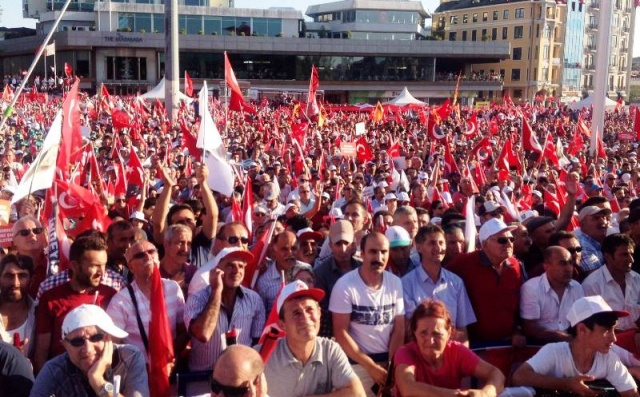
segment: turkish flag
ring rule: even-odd
[[[390,158],[400,157],[400,146],[397,140],[387,149],[387,153]]]
[[[556,167],[560,168],[559,158],[556,153],[555,146],[553,142],[553,138],[551,133],[548,133],[546,140],[543,154],[537,162],[541,163],[542,159],[545,158],[552,162]]]
[[[306,112],[309,117],[320,113],[316,97],[316,93],[319,86],[319,77],[318,72],[314,65],[312,65],[312,68],[310,80],[309,87],[307,103]]]
[[[584,120],[581,113],[580,115],[577,124],[578,130],[582,133],[589,138],[591,138],[591,132],[584,121]]]
[[[143,187],[145,178],[144,174],[144,170],[141,162],[135,150],[131,149],[130,154],[129,163],[127,169],[127,180],[129,184],[138,186]]]
[[[225,81],[231,90],[231,96],[229,102],[229,109],[236,111],[242,111],[245,106],[244,99],[240,88],[229,60],[226,52],[224,53],[225,69]]]
[[[73,71],[70,65],[66,62],[64,64],[64,70],[66,77],[70,78],[73,74]]]
[[[466,127],[463,132],[467,139],[470,139],[477,134],[478,130],[477,114],[474,112],[472,112],[472,115],[467,119],[466,124],[465,122]]]
[[[82,138],[80,122],[80,114],[78,94],[79,80],[76,80],[66,97],[63,106],[62,138],[56,165],[66,180],[69,176],[69,169],[70,165],[74,164],[82,157]]]
[[[435,140],[440,141],[440,142],[444,141],[446,137],[446,133],[440,128],[441,119],[437,112],[432,111],[429,116],[427,126],[428,131],[428,135]]]
[[[188,149],[190,156],[194,156],[196,161],[200,161],[202,151],[197,148],[197,137],[193,136],[189,128],[188,128],[184,119],[179,119],[179,125],[181,129],[182,135],[182,149]]]
[[[635,111],[634,120],[633,129],[639,140],[640,138],[640,109],[636,108]]]
[[[536,152],[542,154],[543,150],[540,144],[537,139],[536,135],[533,131],[528,121],[523,118],[522,138],[523,144],[523,149],[529,151]]]
[[[71,218],[84,216],[89,208],[96,201],[100,200],[89,190],[74,184],[56,178],[54,181],[55,191],[57,191],[57,200],[59,209],[66,217]]]
[[[185,69],[185,94],[190,97],[193,97],[193,90],[194,92],[193,82],[188,72]]]
[[[165,300],[163,284],[160,274],[158,265],[154,266],[153,273],[151,277],[151,295],[152,297],[150,305],[151,317],[149,325],[148,351],[149,357],[149,384],[151,396],[164,396],[169,395],[170,384],[169,386],[170,364],[174,361],[173,340],[169,323]]]
[[[107,229],[111,223],[111,219],[107,216],[107,212],[103,204],[97,199],[87,210],[83,219],[77,227],[68,231],[69,235],[75,236],[87,230],[96,230],[106,234]]]
[[[455,159],[453,155],[448,142],[447,141],[445,148],[443,161],[444,159],[444,166],[446,173],[447,174],[451,174],[455,172],[460,173],[460,172]]]
[[[117,109],[112,111],[112,124],[114,128],[118,129],[127,128],[131,127],[131,118],[127,112]]]
[[[373,153],[369,145],[363,135],[356,142],[356,154],[358,162],[364,162],[372,160],[374,157]]]

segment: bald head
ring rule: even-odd
[[[220,383],[227,386],[243,386],[253,383],[264,371],[264,363],[258,353],[253,349],[247,346],[241,345],[233,345],[225,349],[217,361],[213,371],[213,378]]]

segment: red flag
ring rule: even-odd
[[[231,90],[231,96],[229,100],[229,109],[236,111],[242,111],[245,106],[244,99],[240,88],[229,60],[226,52],[224,53],[225,67],[225,80],[227,84]]]
[[[312,65],[312,69],[311,74],[309,86],[308,95],[306,112],[309,117],[315,115],[319,114],[319,108],[317,102],[316,96],[316,92],[319,87],[319,79],[318,72],[314,65]]]
[[[6,84],[4,88],[3,94],[2,97],[3,101],[9,103],[12,101],[14,93],[13,94],[13,90],[10,85],[11,84]]]
[[[101,86],[101,94],[102,98],[110,98],[110,95],[107,88],[104,83]]]
[[[112,110],[112,122],[113,128],[119,129],[131,127],[131,118],[127,112],[118,109]]]
[[[234,195],[231,200],[232,200],[231,210],[232,220],[234,222],[242,222],[243,216],[241,205]]]
[[[567,151],[570,155],[574,156],[580,151],[583,149],[584,143],[581,133],[574,133],[573,139]]]
[[[445,140],[446,134],[440,127],[441,119],[437,112],[432,111],[429,116],[427,126],[428,133],[430,137],[436,140],[441,142]]]
[[[479,159],[479,160],[483,161],[492,151],[491,144],[489,138],[490,137],[485,137],[482,139],[472,148],[471,152],[471,156],[473,156],[477,155]],[[484,153],[480,153],[480,150],[484,150]]]
[[[249,239],[252,235],[252,220],[253,202],[253,198],[252,183],[251,178],[247,177],[243,198],[242,209],[243,216],[242,221],[247,229],[249,233]]]
[[[523,149],[529,151],[538,152],[536,153],[542,154],[543,150],[540,144],[537,139],[536,135],[533,131],[529,123],[526,119],[523,119],[522,139],[523,145]]]
[[[597,156],[602,158],[606,158],[608,157],[605,151],[603,146],[602,137],[600,131],[596,130],[597,153]]]
[[[395,157],[400,157],[400,146],[397,140],[387,149],[387,154],[390,159],[397,158]]]
[[[64,214],[66,218],[72,218],[84,216],[89,208],[98,198],[89,190],[74,184],[72,184],[57,178],[54,181],[55,191],[57,191],[57,201],[60,212]]]
[[[635,114],[634,119],[633,129],[637,136],[637,139],[640,139],[640,109],[636,108],[635,110]]]
[[[446,98],[445,102],[438,108],[437,107],[436,111],[441,121],[442,120],[447,120],[449,117],[451,113],[451,109],[450,100],[449,98]]]
[[[116,181],[114,195],[122,194],[126,194],[128,185],[127,176],[126,169],[125,171],[124,163],[119,150],[116,150],[118,161],[116,165],[117,178]]]
[[[64,64],[64,70],[66,77],[70,78],[73,74],[73,71],[70,65],[66,62]]]
[[[165,396],[169,395],[169,381],[170,369],[169,365],[173,362],[174,357],[172,336],[165,303],[165,299],[163,285],[158,266],[154,266],[153,273],[151,279],[151,295],[152,297],[150,305],[151,317],[149,325],[148,351],[149,357],[149,383],[151,396]]]
[[[307,122],[296,122],[291,125],[292,131],[292,136],[298,143],[302,148],[306,147],[306,139],[305,139],[309,126]]]
[[[47,190],[47,199],[43,214],[48,226],[50,238],[47,259],[48,259],[47,272],[48,276],[56,274],[61,270],[68,268],[69,260],[69,251],[71,243],[69,240],[60,220],[60,215],[54,194],[54,187]]]
[[[144,183],[144,169],[140,160],[135,150],[131,149],[130,154],[129,163],[127,169],[127,180],[129,184],[137,186],[143,187]]]
[[[589,129],[586,125],[582,116],[582,114],[580,114],[577,124],[578,130],[590,139],[591,137],[591,133]]]
[[[451,174],[455,172],[460,173],[455,159],[450,149],[449,143],[447,142],[445,147],[444,154],[444,159],[443,157],[445,171],[447,175]]]
[[[82,136],[80,126],[80,114],[78,94],[79,80],[76,81],[67,95],[63,104],[63,113],[62,138],[57,161],[58,170],[60,170],[65,180],[69,175],[69,166],[76,163],[82,155]]]
[[[197,148],[197,137],[193,136],[189,128],[188,128],[184,119],[180,119],[179,124],[182,134],[182,148],[189,150],[189,155],[194,157],[199,162],[201,155],[202,151]]]
[[[364,162],[372,160],[374,157],[373,153],[369,145],[363,135],[356,142],[356,154],[358,162]]]
[[[498,169],[503,169],[508,171],[510,164],[509,160],[511,151],[513,153],[512,143],[510,139],[506,139],[505,143],[501,152],[500,153],[496,162]]]
[[[472,114],[467,120],[465,124],[466,126],[465,130],[463,131],[465,136],[469,139],[470,139],[477,134],[478,130],[477,114],[473,111]]]
[[[499,127],[498,122],[494,119],[492,119],[490,123],[490,127],[489,131],[491,135],[495,135],[499,133]]]
[[[543,188],[544,192],[544,205],[552,211],[557,215],[559,215],[561,210],[561,206],[556,195]]]
[[[246,265],[244,277],[242,283],[242,285],[248,288],[253,288],[257,279],[259,274],[259,270],[262,266],[263,261],[266,259],[267,251],[275,229],[275,224],[278,222],[272,222],[269,230],[263,233],[253,247],[251,251],[253,255],[253,260]]]
[[[87,210],[83,219],[74,229],[69,230],[69,235],[75,236],[87,230],[97,230],[106,233],[107,229],[111,223],[111,219],[107,216],[107,212],[103,204],[97,199]]]
[[[185,94],[190,97],[193,97],[193,90],[194,92],[193,82],[188,72],[185,69]]]
[[[556,167],[560,168],[560,165],[558,157],[556,153],[555,146],[553,142],[553,138],[551,133],[548,133],[545,144],[543,155],[539,158],[538,162],[540,163],[544,157],[545,158],[552,162]]]

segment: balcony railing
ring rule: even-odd
[[[592,71],[596,70],[595,69],[595,65],[593,64],[587,64],[583,67],[587,70]]]
[[[587,28],[594,30],[597,30],[598,28],[598,24],[596,23],[588,23],[587,26]]]

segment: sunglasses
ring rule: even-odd
[[[508,243],[514,243],[515,239],[514,237],[500,237],[495,239],[496,242],[501,245],[504,245]]]
[[[245,245],[249,243],[249,239],[245,237],[230,236],[225,239],[226,238],[220,238],[220,240],[226,241],[230,244],[236,244],[240,241],[242,244],[246,244]]]
[[[568,250],[572,255],[577,253],[581,253],[582,251],[582,247],[575,247],[573,248],[567,248],[567,252]]]
[[[103,333],[99,333],[86,337],[79,337],[71,339],[64,339],[72,346],[78,348],[84,346],[85,342],[85,340],[87,340],[92,343],[96,343],[101,341],[104,340],[105,334]]]
[[[19,235],[24,237],[29,236],[33,231],[33,234],[38,235],[42,233],[43,232],[43,228],[41,227],[34,227],[36,228],[28,229],[22,229],[18,231],[17,231],[16,235]]]
[[[138,252],[132,255],[132,259],[145,259],[147,255],[151,256],[157,253],[157,249],[153,248],[150,249]]]
[[[230,386],[224,385],[220,383],[211,376],[210,382],[211,392],[218,394],[223,393],[227,397],[242,397],[246,395],[250,389],[250,386],[246,385],[247,386]]]

